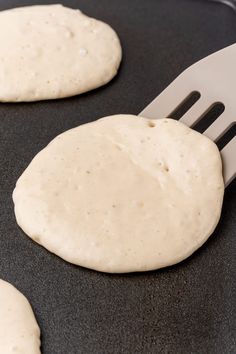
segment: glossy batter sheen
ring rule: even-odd
[[[98,87],[107,83],[116,75],[121,59],[121,47],[118,37],[111,27],[104,23],[84,15],[79,10],[75,10],[58,5],[42,5],[17,8],[0,12],[0,101],[14,102],[61,98],[82,93]]]
[[[0,354],[40,354],[40,331],[29,303],[25,297],[15,288],[10,284],[0,279]]]
[[[77,127],[58,136],[35,157],[18,181],[13,195],[17,222],[27,235],[40,244],[71,263],[106,272],[120,272],[143,271],[160,268],[174,264],[188,257],[206,241],[216,227],[220,216],[224,191],[220,153],[214,143],[206,137],[196,132],[179,122],[170,119],[152,120],[129,115],[118,115],[101,119],[95,122]]]

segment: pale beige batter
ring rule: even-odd
[[[40,354],[40,330],[35,319],[32,309],[28,301],[17,289],[7,282],[0,279],[0,354]]]
[[[116,75],[121,59],[121,47],[118,37],[111,27],[104,23],[84,15],[81,11],[68,8],[58,5],[42,5],[17,8],[0,12],[0,101],[16,102],[23,101],[31,101],[60,98],[79,94],[91,90],[107,83]]]
[[[129,115],[118,115],[101,119],[95,122],[77,127],[58,136],[34,158],[17,182],[13,195],[17,221],[21,228],[34,240],[62,258],[72,263],[106,272],[120,272],[143,271],[160,268],[177,263],[189,256],[205,242],[214,230],[220,218],[224,189],[220,154],[215,144],[206,137],[196,132],[179,122],[170,119],[152,120]]]

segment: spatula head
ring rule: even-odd
[[[179,76],[155,99],[140,113],[140,116],[155,119],[155,118],[172,117],[172,113],[178,109],[183,103],[193,92],[197,92],[199,95],[198,99],[194,104],[180,119],[184,123],[190,127],[192,127],[201,120],[213,105],[220,102],[224,105],[224,111],[208,128],[204,133],[206,135],[213,140],[216,141],[236,122],[236,43],[207,57],[194,64],[187,69]],[[236,174],[236,162],[232,156],[235,154],[235,137],[222,151],[224,167],[224,176],[226,185],[230,183]]]

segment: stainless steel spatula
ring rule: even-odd
[[[140,113],[140,116],[153,119],[160,118],[171,117],[171,113],[185,101],[191,93],[198,92],[200,97],[196,103],[181,117],[180,121],[191,127],[197,123],[214,104],[220,102],[225,106],[224,112],[213,122],[203,134],[216,141],[236,122],[236,43],[207,57],[194,64],[187,69],[179,76],[155,99]],[[223,169],[225,185],[227,186],[236,176],[236,136],[234,136],[221,151],[223,163]]]

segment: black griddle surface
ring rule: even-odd
[[[17,179],[32,159],[52,138],[68,129],[110,114],[125,113],[137,114],[184,69],[199,59],[236,41],[236,14],[228,7],[204,0],[70,0],[62,1],[64,5],[80,9],[90,16],[103,20],[112,25],[119,35],[123,46],[123,62],[118,76],[107,86],[77,97],[55,101],[21,104],[0,104],[0,273],[0,277],[10,282],[26,295],[32,305],[42,331],[42,354],[117,353],[229,354],[236,353],[236,256],[236,182],[232,183],[226,190],[222,217],[217,229],[207,243],[191,257],[178,265],[162,270],[141,274],[109,275],[70,265],[31,241],[16,225],[11,195]],[[37,3],[32,1],[0,0],[0,9]],[[38,1],[45,5],[48,1]]]

